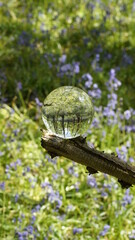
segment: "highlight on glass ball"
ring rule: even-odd
[[[76,87],[70,86],[63,86],[54,90],[45,98],[44,103],[42,109],[42,118],[45,125],[48,131],[53,134],[62,138],[68,139],[75,138],[86,133],[90,126],[94,113],[93,105],[90,96],[85,92],[81,89]]]

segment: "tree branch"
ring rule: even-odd
[[[135,166],[131,166],[131,165],[121,160],[117,157],[112,154],[108,154],[97,150],[88,146],[85,140],[85,138],[81,137],[76,138],[72,139],[63,139],[57,136],[51,134],[47,131],[42,129],[41,132],[42,130],[41,146],[46,149],[49,154],[50,154],[52,158],[56,156],[63,156],[87,167],[89,174],[93,174],[98,172],[99,171],[108,174],[117,178],[118,178],[118,182],[121,184],[122,188],[127,188],[135,184]]]

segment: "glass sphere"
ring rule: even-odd
[[[54,90],[45,98],[44,103],[42,109],[42,118],[45,125],[48,131],[53,134],[66,139],[75,138],[83,134],[88,130],[94,114],[93,105],[91,99],[89,95],[79,88],[71,86],[63,86]]]

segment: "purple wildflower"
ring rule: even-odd
[[[59,59],[60,64],[61,63],[65,63],[67,58],[67,57],[64,53]]]
[[[116,73],[115,69],[111,69],[110,72],[110,76],[109,80],[106,84],[109,91],[115,90],[116,92],[121,85],[121,83],[116,77]]]
[[[39,212],[41,207],[40,205],[36,205],[31,211],[32,214],[36,212]]]
[[[87,73],[82,76],[82,80],[83,80],[87,81],[92,82],[93,78],[92,77],[89,73]]]
[[[50,192],[49,194],[48,192],[48,201],[51,203],[56,203],[56,208],[59,209],[60,208],[62,204],[62,199],[61,201],[62,198],[59,194],[58,190],[57,192],[54,192],[53,188]]]
[[[73,229],[73,233],[74,235],[78,233],[78,234],[83,232],[83,229],[81,228],[74,227]]]
[[[58,179],[60,175],[57,173],[53,173],[52,176],[54,180],[57,180]]]
[[[36,220],[36,216],[34,215],[32,215],[31,220],[31,224],[35,224],[34,223]]]
[[[99,119],[95,117],[95,119],[94,117],[91,125],[91,129],[92,128],[95,127],[93,128],[98,128],[100,123]]]
[[[41,107],[42,105],[42,104],[38,98],[36,97],[35,99],[37,106]]]
[[[5,189],[5,182],[0,182],[0,189],[4,191]]]
[[[79,190],[79,188],[80,182],[76,182],[74,185],[76,192],[80,191]]]
[[[48,181],[44,181],[41,185],[41,188],[50,187],[52,187],[50,183]]]
[[[135,229],[134,229],[130,232],[129,236],[129,240],[131,240],[135,239]]]
[[[122,60],[122,62],[123,66],[127,66],[132,64],[133,62],[133,61],[132,57],[127,54],[125,50],[123,53]]]
[[[21,82],[17,82],[17,91],[20,91],[22,88],[22,83]]]
[[[122,206],[126,207],[124,206],[131,204],[132,198],[133,200],[133,195],[130,195],[130,189],[127,189],[125,192],[125,194],[122,200]]]
[[[92,98],[96,98],[97,99],[101,98],[101,90],[98,88],[94,88],[93,90],[89,90],[88,93]]]
[[[90,88],[92,84],[92,79],[90,82],[89,80],[85,82],[85,86],[86,88]]]
[[[132,11],[134,12],[135,10],[135,1],[133,1]]]
[[[87,180],[87,184],[93,188],[97,188],[97,184],[96,180],[93,176],[89,175],[88,174]]]
[[[124,113],[125,119],[128,120],[131,118],[131,110],[126,110]]]
[[[78,74],[80,71],[79,63],[80,64],[79,62],[75,62],[74,64],[73,62],[73,72],[76,74]]]
[[[69,71],[70,72],[72,72],[72,65],[70,64],[66,64],[62,66],[61,66],[60,70],[65,73]]]
[[[77,174],[74,170],[74,164],[68,168],[68,172],[69,174],[74,176],[77,177],[78,177],[78,172]]]
[[[99,236],[105,236],[109,230],[110,229],[110,225],[106,224],[103,229],[99,234]]]
[[[100,58],[100,54],[98,52],[95,56],[94,60],[92,62],[92,66],[93,70],[95,70],[97,72],[101,72],[102,70],[102,69],[99,65]]]
[[[126,146],[123,145],[121,148],[122,149],[116,148],[116,152],[118,156],[118,158],[119,158],[125,161],[127,160],[127,155],[128,151]]]
[[[75,174],[74,173],[74,166],[70,166],[68,169],[68,173],[71,175]]]
[[[4,154],[1,150],[0,153],[0,157],[4,155]]]
[[[17,202],[19,198],[19,194],[16,194],[15,197],[15,204]]]
[[[21,31],[23,32],[19,35],[18,44],[22,46],[26,46],[27,47],[31,45],[30,43],[31,39],[31,35],[27,32],[25,31]]]
[[[104,190],[101,191],[101,196],[104,197],[108,197],[108,193]]]
[[[74,210],[74,206],[70,204],[70,205],[67,206],[66,211],[68,211],[69,212]]]
[[[129,158],[130,163],[134,163],[135,162],[134,158],[130,157]]]
[[[115,114],[114,110],[110,109],[108,106],[104,108],[103,112],[103,116],[110,117],[115,117]]]

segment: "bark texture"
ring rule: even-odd
[[[85,138],[81,137],[76,138],[72,139],[63,139],[57,136],[51,134],[47,131],[42,129],[41,132],[42,130],[41,146],[46,149],[49,154],[50,154],[52,158],[56,156],[63,156],[87,167],[89,174],[93,174],[98,172],[99,171],[110,175],[116,177],[123,188],[127,188],[135,184],[135,166],[133,166],[121,160],[116,156],[113,154],[108,154],[97,150],[88,146],[85,140]]]

